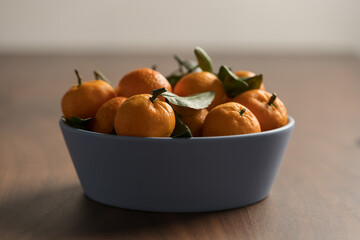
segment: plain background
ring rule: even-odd
[[[38,0],[0,0],[0,54],[25,53],[131,53],[163,53],[185,51],[192,51],[194,46],[201,46],[211,52],[240,53],[248,52],[253,53],[333,53],[360,54],[360,0],[306,0],[302,1],[284,0],[261,1],[257,0],[227,1],[192,0],[174,1],[156,0],[150,1],[110,0],[64,0],[60,1]]]

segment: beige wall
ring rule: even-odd
[[[191,0],[173,1],[157,0],[152,1],[108,0],[59,0],[55,1],[43,0],[0,0],[0,53],[23,52],[81,52],[85,51],[102,52],[155,52],[159,51],[170,52],[192,49],[196,44],[215,51],[270,52],[360,52],[360,0],[306,0],[302,1],[282,0],[263,1],[251,0],[231,0],[227,1]]]

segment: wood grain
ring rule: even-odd
[[[64,92],[76,81],[73,71],[75,67],[80,69],[85,79],[89,79],[94,68],[101,69],[115,84],[126,72],[139,67],[148,67],[157,63],[161,72],[168,73],[177,66],[170,56],[23,56],[0,56],[1,87],[0,92],[0,239],[204,239],[360,239],[360,105],[360,60],[347,55],[315,56],[211,56],[217,65],[226,64],[235,69],[247,69],[263,73],[268,91],[275,91],[285,103],[289,112],[296,120],[296,126],[278,176],[268,198],[254,205],[243,208],[219,212],[184,214],[153,213],[127,210],[105,206],[88,199],[82,191],[58,126],[60,114],[60,100]]]

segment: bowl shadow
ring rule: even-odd
[[[63,188],[52,190],[44,190],[40,192],[28,194],[24,194],[13,199],[7,199],[4,201],[0,201],[0,235],[7,236],[14,236],[18,238],[25,236],[32,236],[37,239],[53,237],[66,239],[77,238],[86,238],[111,236],[132,238],[136,239],[146,236],[156,236],[160,237],[164,232],[190,234],[196,225],[200,225],[212,218],[217,218],[225,212],[231,212],[231,210],[215,212],[193,213],[165,213],[147,212],[123,209],[104,205],[96,202],[87,197],[79,185],[72,185]],[[245,207],[235,211],[247,211]]]

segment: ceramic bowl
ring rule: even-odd
[[[255,203],[263,199],[268,195],[277,174],[295,123],[293,118],[289,117],[288,124],[278,129],[252,134],[215,137],[174,138],[152,138],[119,136],[103,134],[77,129],[69,126],[60,119],[60,127],[84,192],[89,198],[104,204],[128,209],[163,212],[194,212],[223,210],[241,207]]]

